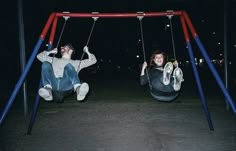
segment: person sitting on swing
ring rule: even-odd
[[[92,54],[89,51],[88,47],[86,45],[83,49],[84,53],[86,53],[88,57],[88,59],[74,60],[71,59],[72,55],[74,55],[75,49],[70,43],[65,45],[60,49],[61,56],[60,58],[54,57],[58,52],[58,49],[56,48],[50,51],[44,51],[38,54],[37,56],[38,60],[42,62],[41,76],[42,80],[42,85],[43,87],[39,89],[38,93],[44,100],[48,101],[52,101],[54,100],[53,96],[55,96],[55,100],[55,101],[59,102],[61,100],[57,101],[56,97],[53,92],[56,94],[63,94],[63,92],[73,91],[74,90],[76,92],[77,96],[77,101],[83,101],[86,96],[89,90],[89,86],[85,81],[83,84],[78,76],[79,71],[96,63],[97,61],[96,57]],[[50,56],[50,54],[53,54],[54,56]]]
[[[181,88],[181,84],[184,80],[183,78],[183,74],[182,70],[178,67],[178,63],[176,59],[172,64],[172,62],[168,62],[168,58],[166,54],[167,53],[165,53],[159,49],[158,49],[153,52],[153,53],[150,60],[150,65],[148,68],[147,62],[144,62],[142,66],[140,77],[140,83],[142,86],[148,84],[149,84],[151,94],[154,99],[167,102],[175,100],[175,99],[178,95]]]

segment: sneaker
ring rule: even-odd
[[[77,101],[81,101],[84,100],[84,99],[86,96],[89,90],[89,85],[86,83],[82,83],[81,85],[77,87],[76,91],[77,95]]]
[[[51,89],[46,87],[41,87],[43,88],[40,88],[38,92],[41,97],[45,100],[48,101],[52,101],[53,100],[52,91]]]
[[[171,62],[167,62],[165,66],[164,65],[163,76],[163,83],[164,85],[168,85],[170,82],[170,77],[173,70],[173,64]]]
[[[183,77],[183,73],[181,69],[177,67],[177,69],[176,67],[173,73],[174,80],[174,84],[173,87],[175,91],[179,91],[181,87],[181,83],[184,81]]]

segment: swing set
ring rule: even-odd
[[[217,71],[214,66],[211,62],[211,60],[198,35],[187,13],[181,10],[181,11],[152,12],[122,13],[79,13],[59,12],[55,12],[50,15],[42,31],[38,41],[35,46],[29,59],[12,93],[3,110],[0,114],[0,126],[1,126],[9,111],[21,87],[24,82],[26,77],[39,50],[51,26],[51,31],[48,43],[48,48],[51,49],[54,40],[55,34],[56,29],[59,18],[64,18],[65,22],[57,44],[56,47],[58,47],[63,31],[67,21],[70,17],[73,18],[93,18],[94,20],[92,28],[88,39],[86,45],[88,45],[90,40],[91,35],[96,22],[98,18],[133,18],[135,17],[139,19],[142,39],[142,43],[144,59],[146,61],[144,42],[142,27],[142,19],[145,17],[160,17],[167,16],[170,20],[171,34],[172,32],[172,25],[171,20],[172,16],[178,16],[180,19],[183,32],[190,60],[192,66],[195,79],[199,93],[202,105],[208,124],[209,130],[214,130],[213,124],[211,118],[205,98],[201,82],[197,68],[195,64],[194,56],[191,43],[190,44],[189,30],[206,62],[216,81],[221,90],[225,97],[228,104],[231,108],[234,113],[236,113],[236,107],[235,103],[226,88]],[[39,105],[40,98],[38,94],[35,99],[35,103],[34,103],[32,115],[29,124],[27,134],[31,134],[32,129],[36,116]],[[172,40],[174,56],[176,59],[174,44],[173,33],[172,35]],[[83,58],[84,54],[83,52],[81,59]]]

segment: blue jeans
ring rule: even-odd
[[[41,69],[42,82],[43,86],[47,85],[48,84],[52,86],[52,90],[55,91],[65,91],[72,90],[74,85],[76,84],[80,84],[81,83],[79,78],[75,69],[71,64],[67,64],[64,69],[63,77],[57,78],[56,78],[54,73],[53,71],[52,64],[46,61],[42,63],[42,71]]]

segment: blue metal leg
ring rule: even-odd
[[[187,43],[189,56],[190,58],[193,69],[194,74],[197,84],[198,89],[200,96],[202,105],[207,119],[209,128],[211,129],[209,130],[214,130],[213,124],[211,118],[210,112],[209,112],[207,104],[205,98],[201,84],[201,83],[197,69],[196,65],[195,64],[194,56],[192,50],[191,44],[189,43]]]
[[[31,135],[32,130],[36,117],[37,114],[40,101],[40,95],[39,97],[38,92],[35,98],[35,102],[33,108],[32,115],[28,126],[27,135]],[[41,86],[41,81],[40,79],[39,89]]]
[[[209,68],[210,68],[210,70],[215,78],[220,88],[232,109],[235,114],[236,112],[236,107],[235,103],[232,99],[224,84],[219,75],[219,74],[211,62],[211,61],[208,55],[199,38],[200,37],[195,37],[195,40],[197,44],[200,49],[201,52],[205,59],[206,63],[207,63]]]
[[[43,41],[44,40],[40,38],[37,43],[32,53],[30,58],[29,59],[29,60],[26,65],[24,70],[20,77],[20,78],[15,86],[15,87],[11,95],[11,96],[7,102],[7,104],[6,104],[4,109],[1,113],[0,120],[0,127],[3,122],[9,111],[15,99],[15,98],[19,91],[23,83],[24,82],[27,75],[34,60]]]

